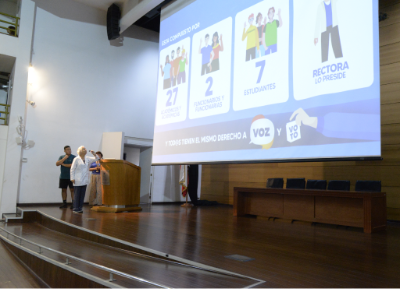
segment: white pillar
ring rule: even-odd
[[[18,116],[25,117],[27,91],[28,87],[28,70],[30,62],[33,29],[34,27],[35,3],[30,0],[23,0],[21,6],[21,24],[18,38],[11,37],[6,35],[0,35],[0,54],[16,57],[14,71],[12,101],[10,110],[9,127],[4,171],[2,195],[0,205],[0,213],[15,213],[19,191],[21,168],[22,150],[21,146],[16,144],[16,138],[19,136],[16,131],[16,127],[19,125]]]

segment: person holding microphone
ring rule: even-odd
[[[73,213],[83,213],[83,210],[82,210],[87,186],[89,182],[89,169],[92,163],[101,159],[96,155],[94,151],[90,150],[94,158],[88,157],[86,156],[87,152],[86,148],[84,146],[80,146],[77,151],[78,155],[73,161],[70,172],[70,177],[71,181],[74,185],[74,199],[73,203],[74,203]]]
[[[100,169],[100,165],[99,161],[97,161],[92,163],[89,170],[92,172],[90,184],[90,188],[89,205],[94,206],[101,206],[102,204],[102,191],[101,184]],[[99,151],[97,151],[96,154],[101,159],[103,158],[103,154]]]

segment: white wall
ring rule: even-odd
[[[3,178],[5,166],[5,160],[7,143],[8,127],[9,126],[0,126],[0,203],[1,201],[2,194]]]
[[[126,155],[126,161],[127,161],[138,166],[139,166],[140,162],[140,148],[126,147],[124,147],[124,152]]]
[[[107,39],[105,23],[106,17],[105,12],[89,7],[79,8],[80,3],[66,0],[60,1],[51,1],[38,1],[34,46],[33,65],[37,73],[37,81],[29,98],[36,102],[36,108],[28,107],[27,116],[28,137],[36,142],[35,147],[24,152],[24,157],[28,158],[22,169],[19,203],[41,203],[59,202],[61,199],[58,187],[59,169],[55,165],[56,160],[63,152],[64,145],[70,145],[74,153],[80,145],[100,150],[103,132],[125,132],[127,136],[152,139],[153,135],[158,59],[158,43],[126,38],[122,47],[112,47]],[[79,20],[69,20],[70,15]],[[91,23],[83,22],[87,18]]]
[[[21,147],[16,144],[15,139],[18,135],[15,130],[19,124],[18,120],[18,116],[25,117],[28,71],[30,56],[35,7],[34,2],[27,0],[23,0],[21,8],[21,24],[18,38],[0,34],[0,54],[16,57],[16,61],[12,75],[13,83],[12,103],[11,104],[9,123],[9,130],[7,140],[7,146],[5,162],[5,170],[3,180],[3,187],[1,200],[0,213],[11,213],[15,211],[17,201],[20,177],[21,159]]]

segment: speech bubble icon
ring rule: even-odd
[[[250,131],[250,144],[253,143],[253,144],[262,146],[262,149],[267,149],[271,148],[274,140],[275,131],[274,124],[268,119],[267,119],[262,115],[258,115],[253,119]]]

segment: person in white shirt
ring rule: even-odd
[[[90,151],[95,158],[86,157],[87,151],[84,146],[80,146],[77,151],[78,155],[73,161],[70,172],[70,179],[74,185],[74,204],[73,213],[83,213],[82,209],[87,186],[89,182],[89,171],[90,165],[94,162],[99,160],[94,151]]]

